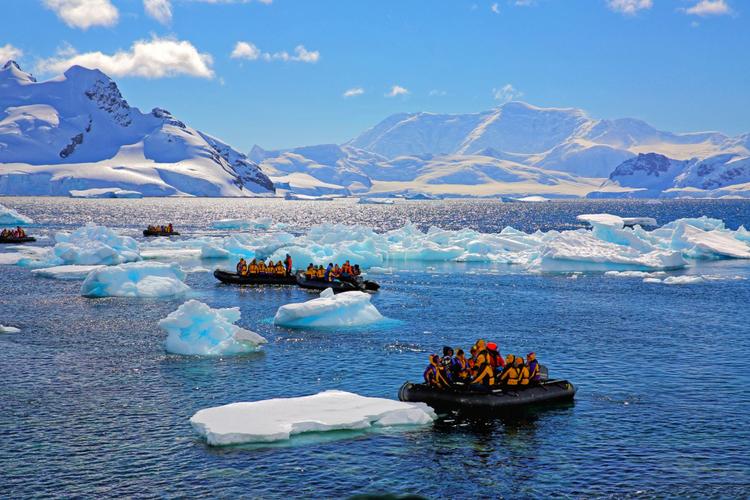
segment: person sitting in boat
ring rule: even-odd
[[[445,388],[451,386],[442,372],[440,364],[440,356],[433,354],[429,357],[430,363],[425,370],[423,375],[426,384],[434,387]]]
[[[321,280],[325,280],[325,268],[321,265],[319,266],[318,267],[316,273],[316,279]]]
[[[491,386],[495,384],[495,373],[489,358],[489,354],[486,347],[486,343],[482,338],[476,342],[476,350],[477,352],[472,382],[472,385],[485,386]]]
[[[304,274],[305,274],[306,279],[311,280],[315,277],[317,270],[315,266],[311,263],[310,263],[306,269]]]
[[[260,260],[257,265],[258,269],[258,274],[266,274],[267,272],[267,270],[265,262],[262,260]]]
[[[498,345],[494,342],[487,342],[487,348],[491,364],[496,372],[501,371],[504,366],[505,366],[505,362],[500,354],[498,349]]]
[[[361,270],[359,265],[357,264],[355,264],[352,269],[352,275],[356,277],[360,276],[361,274]]]
[[[440,361],[442,369],[446,376],[449,381],[452,381],[452,370],[454,351],[451,347],[447,346],[443,346],[443,356]]]
[[[1,233],[0,231],[0,238],[4,238],[2,239],[8,238],[8,231],[7,229],[3,229]]]
[[[285,257],[284,264],[286,272],[287,275],[291,276],[292,272],[292,266],[293,262],[292,261],[292,257],[287,253]]]
[[[329,263],[325,271],[324,276],[324,280],[329,282],[334,280],[333,279],[333,270],[334,268],[332,263]]]
[[[499,381],[501,385],[510,386],[517,386],[519,379],[519,371],[516,367],[516,357],[510,353],[505,360],[505,366],[501,373]]]
[[[348,277],[353,276],[353,269],[351,265],[349,260],[346,260],[344,264],[341,267],[341,273],[342,277]]]
[[[516,362],[517,368],[519,372],[518,375],[518,385],[522,387],[528,387],[530,381],[529,376],[529,371],[526,365],[522,356],[516,356]]]
[[[171,234],[172,232],[173,234],[173,224],[171,223],[169,223],[166,229],[167,229],[167,232]]]
[[[16,231],[16,237],[18,238],[22,238],[26,237],[26,234],[24,230],[19,226],[17,226]]]
[[[541,376],[539,364],[537,360],[534,352],[529,352],[526,359],[526,364],[528,371],[529,384],[531,385],[538,384],[541,380]]]
[[[258,264],[256,259],[254,258],[250,263],[248,266],[248,274],[251,275],[257,275],[258,273]]]
[[[456,352],[456,356],[453,358],[453,362],[451,368],[452,380],[457,381],[463,382],[470,378],[469,365],[468,361],[463,350],[459,348]]]
[[[236,267],[236,271],[238,275],[243,276],[246,274],[247,270],[247,266],[246,262],[244,258],[241,258],[237,264]]]
[[[287,273],[286,269],[283,263],[279,260],[276,264],[274,270],[276,275],[279,276],[285,276]]]

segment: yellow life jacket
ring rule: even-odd
[[[520,381],[520,385],[528,385],[529,383],[530,376],[529,372],[528,367],[524,365],[521,369],[520,372],[519,377]]]

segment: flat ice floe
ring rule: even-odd
[[[34,221],[30,218],[21,214],[18,212],[1,204],[0,205],[0,225],[7,226],[11,226],[32,224]]]
[[[222,219],[215,221],[210,226],[215,229],[241,229],[245,230],[250,229],[269,229],[273,224],[273,219],[266,217],[255,219]]]
[[[165,349],[171,353],[185,355],[202,355],[209,356],[238,354],[256,351],[263,344],[268,343],[265,338],[254,332],[241,328],[234,324],[242,317],[239,308],[230,308],[214,309],[204,303],[193,299],[182,304],[178,309],[159,321],[159,326],[169,334],[165,342]]]
[[[370,294],[358,291],[345,292],[336,294],[330,288],[322,291],[319,297],[302,303],[296,303],[284,305],[279,308],[274,318],[275,325],[294,328],[317,327],[346,327],[367,325],[385,319],[370,301]]]
[[[44,268],[33,269],[31,272],[33,275],[48,278],[67,280],[84,280],[91,271],[105,267],[102,265],[63,265]]]
[[[81,295],[88,297],[105,297],[109,296],[124,297],[163,297],[180,295],[191,289],[183,282],[185,275],[178,264],[171,264],[151,262],[134,262],[108,267],[103,267],[90,272],[82,285]]]
[[[141,192],[129,190],[125,190],[118,188],[91,188],[93,189],[77,190],[70,190],[69,193],[72,198],[95,198],[99,199],[104,198],[143,198],[143,194]]]
[[[0,325],[0,333],[18,333],[21,331],[20,329],[15,327],[9,326]]]
[[[388,399],[367,397],[343,391],[329,390],[314,395],[301,397],[272,399],[253,402],[241,402],[199,410],[189,421],[198,434],[204,437],[210,445],[227,445],[247,443],[270,442],[289,439],[293,435],[309,432],[344,430],[364,430],[370,428],[429,424],[436,419],[436,414],[430,407],[422,403],[408,403]]]

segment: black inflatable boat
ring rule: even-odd
[[[0,239],[0,244],[18,244],[31,242],[35,242],[36,238],[28,236],[21,238],[4,238]]]
[[[225,284],[246,285],[266,285],[289,286],[297,285],[297,281],[295,276],[263,275],[250,275],[242,276],[236,273],[232,273],[218,269],[214,271],[214,276],[220,281]]]
[[[481,413],[498,413],[523,407],[571,401],[576,393],[576,389],[570,382],[563,380],[551,380],[521,389],[495,389],[489,392],[478,392],[467,388],[453,389],[440,389],[422,384],[407,382],[403,384],[399,391],[399,400],[410,402],[423,402],[436,409],[465,411]]]
[[[143,231],[143,236],[147,237],[172,236],[179,236],[180,234],[179,232],[175,231],[172,232],[150,231],[147,229]]]
[[[371,281],[359,279],[343,280],[328,281],[316,279],[307,279],[303,271],[298,271],[296,277],[297,284],[302,288],[306,289],[323,290],[330,288],[336,293],[351,291],[375,292],[381,287],[376,283]]]

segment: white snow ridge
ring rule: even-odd
[[[184,196],[269,196],[274,192],[270,179],[250,160],[221,141],[188,126],[163,109],[155,108],[149,113],[143,113],[125,100],[114,81],[100,71],[73,66],[60,77],[39,83],[11,60],[0,71],[0,194],[97,197]]]
[[[388,399],[365,397],[352,393],[335,390],[331,390],[309,396],[236,403],[200,410],[189,421],[197,433],[204,437],[210,445],[227,445],[247,443],[270,442],[289,439],[292,435],[310,432],[345,430],[364,430],[368,428],[413,425],[426,425],[436,419],[436,414],[430,407],[422,403],[407,403]]]

